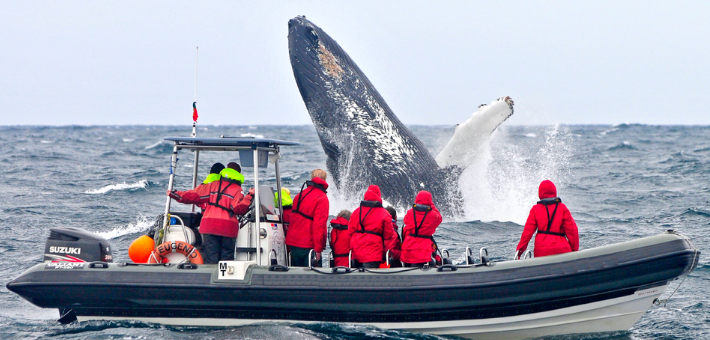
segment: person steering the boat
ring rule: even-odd
[[[334,266],[339,266],[348,267],[348,261],[350,250],[350,244],[351,238],[347,231],[348,231],[348,224],[352,214],[349,210],[341,210],[336,218],[331,220],[330,223],[332,229],[330,233],[330,246],[333,253]]]
[[[301,192],[294,197],[289,226],[285,242],[291,254],[291,265],[301,267],[308,266],[308,258],[310,251],[314,250],[316,259],[314,265],[321,268],[322,252],[326,246],[329,205],[327,194],[327,171],[316,169],[311,172],[311,180],[306,182],[302,185]]]
[[[569,210],[557,195],[557,191],[553,182],[549,180],[545,180],[540,183],[538,192],[540,200],[531,209],[522,234],[521,239],[516,249],[516,258],[520,257],[526,249],[530,240],[535,232],[537,232],[535,239],[534,256],[539,257],[564,253],[579,250],[579,238],[577,226]]]
[[[220,179],[200,185],[193,190],[183,191],[168,191],[168,195],[180,203],[187,204],[206,204],[199,230],[203,238],[203,247],[202,252],[205,264],[215,264],[221,261],[234,260],[234,255],[236,240],[239,229],[238,215],[243,215],[248,212],[254,194],[252,188],[247,195],[243,195],[241,184],[245,181],[240,172],[240,166],[234,162],[230,162],[227,167],[220,171]]]
[[[205,179],[202,184],[208,184],[215,181],[220,179],[221,177],[220,172],[226,167],[221,163],[218,162],[213,164],[208,175]],[[207,207],[208,203],[204,203],[197,205],[197,206],[202,209],[203,213]]]
[[[398,231],[397,218],[397,213],[395,208],[389,205],[386,209],[392,217],[392,224],[394,232],[396,237],[393,238],[387,248],[391,249],[390,254],[390,267],[393,268],[401,267],[400,254],[401,256],[401,247],[402,247],[400,235]],[[383,255],[386,256],[386,253]]]
[[[404,218],[404,225],[402,233],[403,240],[401,256],[401,260],[405,267],[422,267],[426,264],[431,262],[432,256],[436,250],[436,245],[433,236],[437,227],[442,223],[442,217],[439,211],[434,204],[431,193],[427,191],[420,191],[415,198],[415,203],[412,208],[408,210]]]
[[[392,239],[396,237],[392,224],[392,218],[388,211],[382,206],[381,192],[379,187],[375,185],[370,185],[364,195],[364,199],[358,208],[353,212],[348,225],[348,232],[351,236],[351,241],[352,257],[354,261],[354,267],[375,268],[379,268],[385,254],[392,242]]]

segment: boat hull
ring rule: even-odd
[[[106,268],[85,268],[78,270],[59,270],[36,266],[8,284],[8,288],[36,305],[72,313],[80,320],[103,320],[128,319],[171,324],[218,326],[273,322],[303,323],[322,322],[341,322],[372,325],[383,328],[480,338],[525,338],[545,335],[626,330],[647,310],[669,282],[691,271],[697,263],[699,252],[688,239],[672,232],[633,241],[571,253],[521,261],[498,262],[491,266],[460,266],[451,271],[388,269],[336,274],[325,268],[320,272],[303,268],[291,268],[288,272],[271,271],[265,266],[249,266],[242,280],[220,280],[218,266],[205,264],[195,269],[181,269],[176,266],[145,266],[111,264]]]
[[[665,285],[652,288],[640,290],[631,295],[613,299],[549,311],[518,316],[476,320],[388,323],[351,323],[387,329],[443,335],[454,335],[460,337],[483,340],[502,339],[512,340],[564,334],[626,331],[651,307],[654,300],[664,292]],[[190,326],[223,327],[278,323],[299,324],[310,324],[318,322],[311,321],[280,319],[276,320],[260,319],[199,318],[159,317],[111,317],[79,316],[78,321],[107,320],[115,321],[132,320],[178,326]]]

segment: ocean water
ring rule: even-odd
[[[674,229],[692,238],[703,254],[696,270],[689,275],[666,306],[653,306],[630,331],[607,334],[562,336],[550,339],[710,339],[710,268],[708,258],[710,237],[710,127],[625,125],[605,126],[510,126],[503,124],[458,182],[465,200],[459,217],[443,223],[436,232],[439,245],[450,250],[453,258],[462,259],[464,247],[488,247],[494,261],[511,258],[530,207],[537,201],[537,186],[542,179],[551,179],[579,225],[581,249],[629,240]],[[63,326],[57,323],[58,311],[37,308],[5,288],[6,283],[40,261],[49,227],[74,226],[102,234],[113,244],[115,261],[128,261],[127,248],[131,241],[149,229],[156,215],[164,210],[171,146],[161,141],[163,136],[188,136],[190,127],[156,126],[72,127],[0,127],[0,229],[3,234],[0,250],[0,339],[60,338],[65,339],[387,339],[439,339],[443,337],[340,324],[292,325],[267,325],[227,328],[172,327],[135,322],[86,322]],[[206,137],[231,136],[263,136],[302,142],[302,146],[282,149],[282,177],[286,186],[296,192],[313,168],[325,168],[325,156],[312,126],[210,126],[199,128],[198,135]],[[413,131],[435,155],[454,133],[452,126],[411,126]],[[186,188],[191,184],[192,154],[182,153],[178,165],[176,188]],[[354,199],[330,189],[332,212],[355,207]],[[207,164],[231,161],[225,153],[203,153],[200,158]],[[200,178],[204,178],[209,166],[200,167]],[[273,174],[264,173],[267,182],[274,183]],[[678,280],[670,288],[678,288]]]

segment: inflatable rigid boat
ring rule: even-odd
[[[298,323],[335,322],[371,325],[382,328],[450,335],[478,339],[521,339],[549,335],[627,330],[648,310],[670,282],[693,271],[701,254],[689,239],[673,231],[622,243],[553,256],[492,263],[483,249],[475,259],[468,250],[464,264],[448,264],[423,268],[398,268],[376,269],[289,267],[283,239],[279,207],[274,207],[273,190],[259,185],[257,170],[254,181],[256,190],[252,215],[240,232],[235,251],[237,261],[225,261],[212,265],[195,264],[187,257],[166,263],[112,263],[109,243],[94,234],[71,229],[53,229],[45,249],[45,263],[38,264],[7,284],[7,288],[40,307],[59,309],[62,322],[93,320],[135,320],[175,325],[230,326],[270,322]],[[175,143],[172,170],[175,168],[177,150],[188,149],[196,150],[245,151],[240,157],[242,166],[266,166],[263,157],[274,159],[278,165],[279,146],[294,144],[275,140],[235,138],[227,139],[167,138]],[[168,200],[168,214],[155,237],[161,242],[173,234],[185,234],[184,243],[200,243],[186,231],[199,236],[199,212],[171,212]],[[280,193],[280,182],[276,165],[277,188]],[[172,171],[169,190],[173,185]]]

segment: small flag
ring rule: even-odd
[[[198,112],[196,106],[196,102],[193,102],[193,120],[195,123],[198,119]]]

